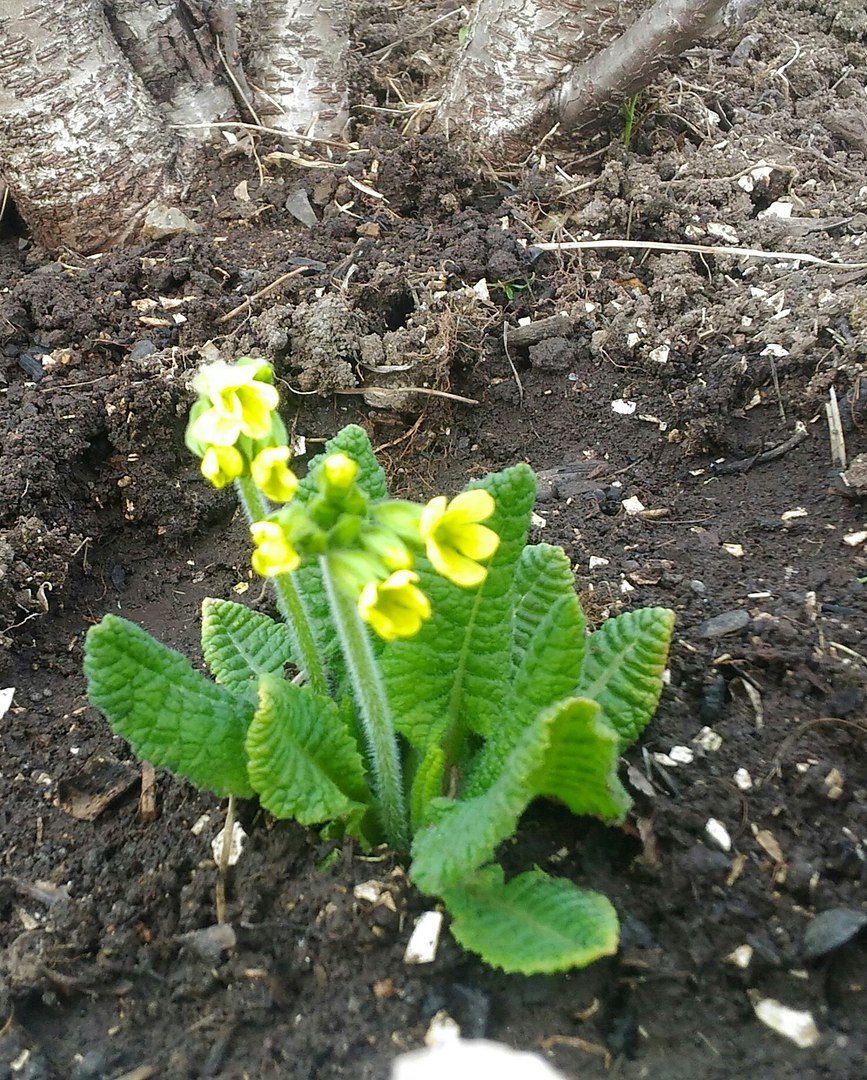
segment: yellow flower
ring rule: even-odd
[[[324,460],[321,466],[321,476],[326,493],[332,495],[344,495],[349,492],[358,474],[358,463],[343,452],[339,452],[330,455]]]
[[[288,465],[292,452],[288,446],[276,446],[262,449],[251,462],[251,473],[256,484],[266,497],[274,502],[288,502],[295,497],[298,487],[298,479]]]
[[[210,407],[198,413],[191,421],[188,436],[188,442],[219,446],[233,446],[241,434],[254,439],[264,439],[272,432],[272,414],[280,401],[276,387],[258,376],[270,377],[270,366],[259,361],[243,362],[231,366],[222,360],[203,368],[192,384],[202,400],[210,402]]]
[[[388,641],[415,636],[431,613],[430,602],[424,593],[417,587],[418,575],[406,569],[397,571],[381,582],[369,582],[363,589],[358,601],[358,609],[362,619],[370,625],[383,640]]]
[[[439,496],[430,501],[422,512],[420,527],[421,535],[425,542],[427,556],[436,571],[457,585],[466,588],[478,587],[487,577],[487,568],[479,562],[488,559],[497,551],[500,539],[496,532],[480,523],[492,515],[495,508],[494,498],[486,490],[476,489],[461,493],[449,502],[445,496]]]
[[[298,553],[290,542],[280,524],[273,521],[260,521],[252,524],[250,530],[256,549],[253,553],[251,560],[254,571],[261,576],[268,578],[294,571],[301,564]]]
[[[209,446],[203,455],[200,468],[203,476],[217,488],[222,489],[243,474],[244,468],[244,459],[237,449],[233,447],[219,446]]]

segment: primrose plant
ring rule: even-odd
[[[385,475],[361,427],[344,427],[300,481],[293,472],[271,367],[246,357],[232,365],[220,361],[201,370],[185,439],[207,479],[218,488],[233,484],[249,519],[254,572],[272,581],[281,621],[227,600],[206,599],[203,606],[202,651],[213,681],[134,624],[109,614],[87,634],[85,666],[91,700],[140,756],[222,796],[256,797],[271,814],[356,838],[363,846],[383,843],[411,856],[411,877],[420,890],[445,902],[457,940],[491,964],[516,973],[551,972],[584,965],[617,949],[617,915],[607,898],[535,868],[507,879],[495,858],[497,847],[514,833],[524,809],[538,796],[558,800],[574,813],[622,823],[631,803],[617,776],[618,755],[642,733],[658,702],[673,623],[673,613],[661,607],[627,611],[588,635],[568,559],[560,547],[526,543],[535,496],[535,475],[524,463],[484,477],[450,500],[440,494],[424,505],[388,497]]]

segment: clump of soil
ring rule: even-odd
[[[21,234],[0,239],[0,685],[16,692],[0,724],[2,853],[0,876],[0,1063],[15,1076],[91,1079],[123,1076],[383,1078],[396,1052],[419,1045],[433,1014],[445,1008],[469,1036],[484,1035],[543,1052],[568,1076],[682,1077],[849,1078],[862,1075],[867,1054],[861,933],[816,956],[804,940],[818,912],[864,912],[867,824],[864,493],[831,458],[825,406],[834,390],[848,459],[866,451],[864,270],[798,259],[864,263],[867,168],[856,120],[867,68],[862,8],[808,1],[770,6],[738,42],[690,53],[678,74],[642,95],[629,149],[615,132],[585,144],[546,144],[546,163],[497,180],[441,141],[370,126],[351,161],[308,171],[210,151],[208,182],[184,207],[204,230],[90,259],[52,260]],[[203,358],[256,352],[275,362],[290,428],[311,450],[349,420],[367,425],[398,492],[424,498],[523,459],[541,474],[535,538],[562,545],[572,561],[590,621],[648,603],[673,606],[679,621],[660,713],[623,768],[636,808],[624,830],[605,829],[544,804],[532,807],[504,858],[515,871],[534,863],[608,893],[624,924],[619,956],[562,977],[519,978],[486,969],[446,935],[434,965],[412,969],[401,959],[413,918],[432,902],[416,893],[393,855],[341,846],[243,805],[246,847],[226,886],[230,932],[214,930],[216,873],[209,842],[222,826],[223,806],[167,775],[156,775],[156,817],[139,809],[143,770],[86,700],[80,662],[85,631],[108,610],[126,615],[197,660],[199,606],[207,594],[269,606],[248,568],[248,536],[228,493],[208,489],[182,443],[191,376]],[[360,112],[420,99],[445,39],[411,35],[444,7],[358,6]],[[760,1022],[753,1006],[769,998],[812,1015],[820,1038],[803,1049]],[[675,252],[625,248],[547,251],[537,245],[590,236],[676,244]],[[283,206],[302,187],[319,223],[302,227]],[[260,299],[256,294],[295,267],[303,270]],[[745,259],[735,246],[789,254]],[[347,173],[385,196],[377,200],[347,182]],[[384,60],[369,55],[401,38]]]

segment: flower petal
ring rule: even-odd
[[[227,447],[235,444],[241,432],[240,418],[219,408],[212,407],[201,414],[190,427],[190,438],[206,446],[210,445]]]
[[[419,530],[423,539],[428,540],[431,536],[445,513],[448,500],[445,496],[437,496],[428,503],[423,509],[419,525]]]
[[[256,484],[269,500],[275,502],[288,502],[294,498],[298,488],[298,479],[287,464],[292,454],[288,446],[266,447],[258,453],[251,463],[251,473]]]
[[[489,559],[498,549],[500,542],[500,536],[491,529],[481,524],[468,524],[454,527],[449,532],[449,538],[457,551],[471,560],[482,561]]]
[[[449,547],[442,547],[430,539],[426,546],[426,554],[437,573],[463,588],[471,588],[481,584],[487,576],[487,568]]]
[[[462,492],[453,498],[449,504],[446,515],[449,525],[455,525],[480,522],[485,520],[493,514],[495,509],[495,500],[489,492],[483,489],[474,489]]]

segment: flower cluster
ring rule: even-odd
[[[305,498],[297,498],[299,483],[291,469],[285,429],[277,413],[278,396],[269,364],[248,357],[233,366],[219,362],[203,369],[193,383],[200,397],[192,409],[186,437],[188,447],[201,458],[201,471],[217,488],[248,476],[268,501],[283,504],[250,526],[255,548],[251,563],[256,573],[267,578],[294,572],[305,562],[325,557],[334,585],[355,600],[360,617],[385,641],[414,636],[431,614],[431,606],[414,569],[416,557],[423,552],[436,572],[462,588],[476,588],[487,578],[487,563],[499,547],[499,535],[483,523],[495,512],[494,498],[484,489],[466,491],[451,500],[439,495],[424,506],[400,499],[370,500],[358,483],[359,463],[344,453],[331,453],[315,465]]]
[[[251,475],[258,488],[273,502],[288,502],[294,497],[298,486],[297,478],[289,467],[290,451],[286,444],[287,432],[276,410],[279,400],[270,365],[258,359],[246,357],[232,365],[220,360],[202,369],[192,383],[199,397],[191,410],[185,438],[187,447],[201,459],[201,472],[216,488],[222,488],[243,476]]]

